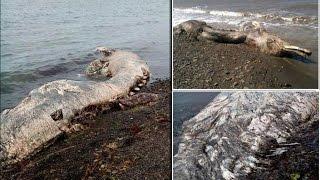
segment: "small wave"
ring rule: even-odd
[[[1,82],[0,90],[1,94],[9,94],[14,92],[14,87],[12,86],[15,86],[8,83],[6,83],[2,81]]]
[[[88,52],[87,57],[93,57],[95,55],[91,53],[89,53]]]
[[[274,14],[265,14],[267,15],[263,15],[260,17],[266,20],[276,20],[280,21],[289,22],[297,24],[313,24],[317,23],[317,19],[316,17],[300,16],[285,16]]]
[[[1,72],[1,82],[6,83],[12,83],[10,84],[16,83],[27,82],[36,81],[38,78],[38,76],[34,75],[35,74],[32,71],[28,72],[15,71],[17,72]]]
[[[72,60],[76,65],[80,65],[87,64],[91,61],[93,60],[91,59],[86,59],[82,60],[79,58],[75,59],[72,59]]]
[[[234,16],[236,17],[245,16],[245,14],[240,12],[236,12],[224,11],[211,11],[208,13],[212,15],[225,16]]]
[[[211,10],[209,11],[204,9],[198,8],[190,8],[184,9],[174,8],[173,15],[174,25],[180,24],[184,20],[194,19],[203,20],[207,20],[207,22],[218,23],[220,22],[235,25],[243,21],[257,21],[264,22],[269,24],[291,26],[297,26],[318,27],[318,18],[314,16],[304,16],[299,14],[295,14],[287,12],[263,13],[242,12],[228,11]]]
[[[83,74],[79,74],[78,72],[77,76],[80,77],[85,77],[86,75],[82,73]]]
[[[0,56],[5,57],[12,56],[14,54],[8,53],[4,53],[6,54],[3,54]]]
[[[67,67],[73,67],[73,62],[69,62],[67,63],[62,63],[57,65],[53,65],[52,67],[52,65],[44,66],[40,67],[35,70],[35,73],[45,77],[52,76],[59,74],[63,74],[68,72],[69,68]]]
[[[188,8],[184,9],[174,8],[173,10],[177,12],[187,13],[202,14],[206,13],[208,12],[199,8]]]

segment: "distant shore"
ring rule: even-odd
[[[299,67],[293,66],[289,61],[298,61],[293,59],[287,59],[270,56],[257,51],[256,49],[249,47],[243,44],[230,44],[200,41],[190,38],[185,33],[178,35],[174,35],[173,40],[173,83],[174,88],[182,89],[193,88],[210,88],[214,89],[233,88],[254,88],[270,88],[274,89],[281,88],[317,88],[317,80],[308,76],[299,69]]]

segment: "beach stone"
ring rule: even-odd
[[[140,88],[139,87],[135,87],[134,90],[135,91],[140,91]]]
[[[285,82],[284,87],[288,88],[292,87],[292,85],[288,83],[286,83]]]
[[[135,107],[135,106],[147,104],[152,102],[156,102],[159,98],[160,97],[156,94],[152,93],[140,93],[133,95],[129,97],[120,98],[119,101],[123,106],[128,107]]]
[[[214,70],[210,70],[209,69],[208,74],[213,75],[215,74],[215,71]]]
[[[234,82],[233,85],[234,87],[238,85],[239,83],[238,82]]]

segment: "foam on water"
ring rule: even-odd
[[[217,23],[221,22],[233,25],[238,25],[245,21],[258,21],[266,24],[272,26],[305,26],[317,29],[318,27],[318,18],[314,16],[305,16],[301,14],[288,12],[286,11],[266,13],[241,12],[229,11],[221,10],[223,11],[217,10],[212,10],[202,9],[198,7],[191,8],[173,8],[173,25],[176,25],[187,20],[196,19],[205,21],[209,23]]]
[[[214,11],[210,11],[209,14],[213,15],[222,16],[236,16],[234,17],[244,16],[244,14],[240,12],[236,12],[224,11],[218,11],[212,10]]]
[[[208,12],[199,8],[191,8],[181,9],[175,8],[177,9],[173,9],[177,12],[183,13],[198,14],[203,14]]]

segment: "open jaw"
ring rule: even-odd
[[[276,56],[284,56],[288,57],[297,56],[306,57],[311,55],[313,53],[309,50],[296,46],[292,45],[276,36],[268,33],[264,27],[259,23],[255,21],[243,24],[240,28],[236,30],[224,29],[217,29],[209,25],[202,21],[193,20],[189,20],[178,25],[174,27],[173,32],[176,36],[177,35],[184,32],[190,36],[194,38],[199,40],[212,41],[220,43],[231,43],[235,44],[244,43],[250,46],[253,46],[257,48],[262,52]]]
[[[299,144],[290,140],[300,132],[306,132],[307,127],[318,124],[319,118],[319,106],[318,101],[319,97],[317,92],[236,92],[234,93],[221,93],[198,114],[183,124],[183,132],[179,146],[178,153],[174,156],[173,169],[174,179],[246,179],[247,176],[259,169],[264,169],[265,165],[270,163],[270,157],[274,156],[277,157],[291,148]],[[306,144],[310,143],[314,143],[314,139],[310,139]],[[318,128],[313,128],[315,132],[318,132]],[[318,149],[318,145],[315,145],[314,150]]]
[[[111,77],[105,81],[85,81],[61,80],[50,82],[36,89],[32,90],[29,94],[22,102],[12,109],[5,110],[1,113],[0,128],[0,161],[1,165],[8,165],[19,161],[38,150],[70,129],[70,121],[80,113],[84,109],[87,107],[114,101],[129,94],[133,95],[135,91],[139,91],[141,87],[145,85],[149,79],[150,73],[149,68],[144,60],[137,55],[133,53],[120,50],[114,50],[106,52],[102,48],[102,52],[105,56],[103,59],[95,60],[105,62],[99,64],[104,66],[97,68]],[[96,65],[96,63],[92,63],[88,66]]]
[[[284,45],[283,51],[287,52],[288,54],[295,55],[295,54],[299,56],[306,57],[304,56],[309,56],[313,53],[310,50],[302,48],[296,46],[288,45]]]

